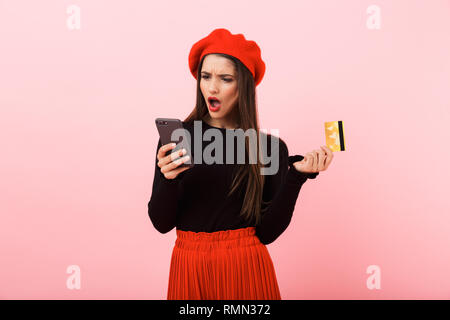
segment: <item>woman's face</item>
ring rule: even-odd
[[[213,54],[209,54],[205,58],[203,62],[201,73],[200,88],[208,108],[209,114],[214,123],[224,125],[233,126],[237,123],[235,115],[232,111],[237,111],[236,107],[238,100],[238,88],[237,75],[232,62],[227,58]],[[219,105],[213,104],[208,100],[212,97],[219,99]]]

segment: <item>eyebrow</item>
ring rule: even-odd
[[[221,76],[230,76],[234,77],[234,75],[230,74],[218,74]],[[210,73],[205,71],[200,72],[203,73],[210,75]]]

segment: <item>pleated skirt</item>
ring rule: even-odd
[[[220,231],[210,233],[176,230],[177,237],[171,258],[167,299],[174,300],[282,300],[272,260],[266,247],[255,234],[255,226],[240,229]]]

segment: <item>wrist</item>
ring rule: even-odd
[[[315,179],[319,172],[310,173],[299,171],[301,170],[297,170],[293,164],[293,163],[298,161],[302,161],[304,157],[301,155],[293,155],[295,156],[290,156],[288,157],[289,167],[296,171],[296,172],[299,175],[305,176],[310,179]]]

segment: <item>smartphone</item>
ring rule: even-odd
[[[172,139],[172,134],[174,130],[179,129],[184,129],[183,125],[181,120],[172,118],[156,118],[155,121],[160,137],[162,145],[172,143],[176,143],[177,145],[173,150],[172,148],[171,153],[175,152],[184,148],[187,152],[182,157],[188,155],[191,157],[186,161],[177,167],[193,167],[194,165],[193,157],[192,156],[190,142],[186,135],[184,134],[177,140]]]

